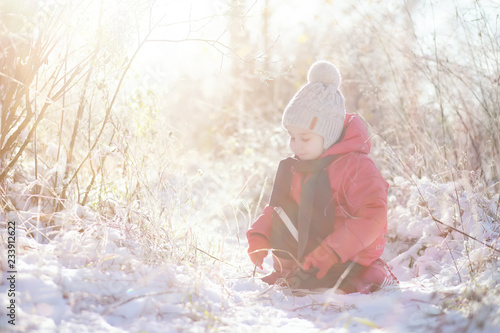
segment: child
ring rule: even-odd
[[[248,253],[253,263],[261,269],[269,249],[273,249],[274,271],[261,280],[269,284],[284,284],[301,289],[336,288],[346,293],[356,292],[367,293],[398,282],[385,263],[380,259],[385,243],[384,235],[387,228],[387,193],[388,185],[369,156],[371,146],[366,129],[360,118],[352,114],[346,114],[344,97],[339,89],[341,78],[336,66],[326,61],[320,61],[312,65],[308,73],[308,83],[297,92],[284,111],[282,124],[290,136],[290,147],[295,156],[281,161],[275,179],[269,204],[247,232],[249,246]]]

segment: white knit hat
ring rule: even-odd
[[[337,68],[329,62],[325,61],[318,61],[311,66],[308,73],[308,83],[297,92],[286,107],[283,115],[282,124],[285,128],[291,125],[303,128],[322,136],[324,139],[324,148],[327,149],[338,140],[342,132],[346,113],[344,97],[339,89],[341,78]]]

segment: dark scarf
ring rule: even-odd
[[[318,184],[319,175],[333,162],[338,155],[329,155],[320,159],[303,161],[292,157],[285,159],[280,162],[274,183],[270,201],[270,205],[274,207],[282,206],[285,201],[290,201],[290,188],[294,170],[303,174],[300,202],[297,215],[298,225],[298,259],[303,257],[309,238],[309,232],[313,215],[313,205],[316,191]],[[287,211],[287,213],[293,221],[293,218]]]

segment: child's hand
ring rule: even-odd
[[[305,261],[303,266],[304,270],[308,271],[311,267],[315,267],[319,269],[317,276],[316,274],[317,279],[321,279],[326,276],[329,269],[334,265],[339,262],[338,256],[336,254],[331,248],[324,244],[321,244],[314,250],[305,257]]]
[[[270,246],[268,239],[262,235],[254,234],[248,238],[249,244],[248,253],[252,262],[254,263],[254,265],[263,270],[263,266],[262,266],[264,258],[267,257]]]
[[[263,268],[263,266],[262,266],[264,258],[267,257],[268,253],[268,251],[266,250],[257,250],[257,252],[249,253],[249,255],[251,259],[255,266],[262,270]]]

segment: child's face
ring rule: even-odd
[[[288,126],[287,130],[290,136],[290,147],[294,154],[298,156],[302,160],[313,160],[319,158],[323,154],[324,150],[323,146],[324,142],[323,137],[317,134],[302,128],[294,126]]]

